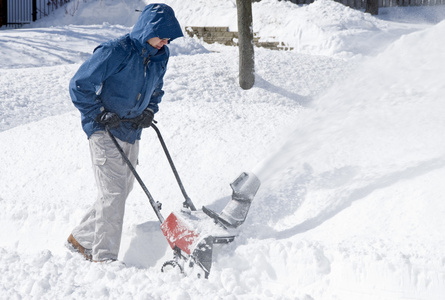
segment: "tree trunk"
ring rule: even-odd
[[[367,0],[366,4],[366,8],[365,13],[370,13],[372,15],[378,15],[379,5],[379,0]]]
[[[255,80],[254,69],[254,53],[253,40],[252,17],[252,5],[251,0],[236,0],[237,7],[239,42],[239,83],[241,88],[246,90],[251,88],[254,84]]]

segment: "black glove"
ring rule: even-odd
[[[110,128],[114,128],[119,126],[121,121],[119,117],[116,113],[104,111],[98,115],[95,120],[97,122],[105,126],[107,126]]]
[[[138,116],[133,119],[133,126],[135,129],[140,128],[145,128],[150,127],[153,121],[154,116],[154,112],[150,109],[148,108],[144,110],[142,114]]]

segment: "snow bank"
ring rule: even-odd
[[[427,30],[404,36],[377,57],[366,62],[349,78],[333,87],[313,104],[314,110],[305,110],[296,121],[296,130],[280,151],[264,162],[257,172],[262,180],[270,184],[255,207],[268,207],[268,210],[257,209],[251,218],[257,227],[250,233],[269,239],[301,240],[322,241],[316,261],[328,272],[318,272],[317,280],[309,283],[316,286],[312,295],[316,295],[324,286],[318,280],[325,278],[330,281],[329,299],[353,299],[359,295],[361,299],[399,299],[408,294],[417,299],[441,299],[443,282],[433,274],[442,267],[444,241],[442,231],[434,228],[444,228],[445,205],[441,196],[445,191],[440,183],[445,173],[445,140],[443,133],[445,106],[442,95],[445,91],[442,73],[445,60],[442,43],[436,37],[444,34],[445,26],[443,22]],[[314,298],[325,299],[326,294]]]
[[[429,10],[419,13],[416,23],[404,24],[401,16],[412,19],[415,13],[407,14],[397,11],[397,22],[387,21],[350,8],[331,0],[317,0],[311,5],[296,5],[288,1],[263,0],[253,3],[253,30],[259,36],[261,41],[279,41],[299,52],[314,55],[325,55],[341,57],[346,57],[376,54],[380,52],[382,47],[393,41],[402,34],[406,34],[425,27],[425,22],[419,23],[419,19],[436,20],[442,20],[441,16],[445,16],[445,9],[439,7],[433,11]],[[101,24],[122,25],[129,27],[133,26],[139,14],[136,10],[142,9],[146,4],[161,2],[170,5],[174,8],[178,19],[184,29],[188,26],[228,26],[230,31],[237,31],[237,13],[235,0],[222,1],[214,0],[196,0],[191,6],[188,1],[176,0],[144,1],[140,0],[110,1],[91,1],[83,2],[78,0],[67,4],[64,9],[57,10],[53,16],[38,21],[31,26],[44,26],[68,24],[85,25]]]
[[[405,26],[400,23],[389,24],[371,15],[352,9],[341,4],[330,0],[318,0],[309,5],[296,5],[287,1],[263,0],[252,4],[253,18],[253,31],[260,37],[260,41],[279,41],[299,52],[315,55],[325,55],[342,57],[375,54],[382,50],[380,47],[389,43],[402,33],[408,33],[420,28],[424,28],[423,24]],[[183,26],[228,26],[230,31],[237,31],[237,20],[236,1],[232,0],[228,1],[204,0],[197,1],[191,6],[186,2],[178,0],[162,1],[175,8],[178,19]],[[397,36],[394,35],[393,31],[397,31]],[[148,3],[157,1],[145,1]]]

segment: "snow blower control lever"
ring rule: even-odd
[[[185,199],[183,203],[183,207],[191,209],[192,211],[196,211],[196,208],[191,200],[187,194],[180,178],[172,159],[167,148],[163,138],[157,126],[152,123],[151,127],[154,129],[158,137],[165,154],[166,154],[167,158],[175,177],[183,195]]]
[[[193,273],[200,277],[202,271],[207,279],[211,268],[214,244],[226,244],[232,242],[236,235],[235,229],[244,223],[252,201],[260,185],[259,179],[252,173],[244,172],[230,185],[233,191],[232,198],[220,214],[204,206],[198,211],[187,194],[161,134],[155,122],[150,126],[155,130],[174,175],[184,197],[183,208],[178,211],[171,212],[165,220],[160,211],[162,206],[160,202],[155,201],[116,139],[107,127],[105,128],[110,137],[126,163],[146,194],[153,209],[161,224],[161,229],[173,251],[173,260],[168,261],[162,266],[161,271],[165,271],[169,268],[178,268],[180,272],[188,275]],[[131,119],[121,120],[131,122]],[[199,270],[193,267],[199,265]]]

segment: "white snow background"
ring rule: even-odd
[[[187,37],[176,40],[170,45],[172,54],[165,79],[165,95],[156,118],[189,195],[198,207],[205,205],[219,211],[231,197],[230,183],[243,171],[254,171],[262,182],[247,219],[233,243],[215,249],[212,270],[208,280],[182,276],[176,272],[160,273],[160,266],[173,256],[145,195],[137,183],[127,202],[122,244],[119,259],[127,264],[93,264],[66,250],[64,242],[87,208],[95,201],[96,189],[91,168],[87,139],[80,126],[80,115],[71,102],[68,92],[68,82],[80,65],[100,42],[128,33],[138,16],[136,11],[152,1],[125,0],[73,1],[50,16],[22,29],[0,30],[0,299],[288,299],[311,300],[445,299],[445,20],[444,6],[380,9],[380,15],[372,16],[328,0],[317,0],[314,4],[297,6],[289,2],[265,0],[253,4],[253,28],[263,40],[282,41],[295,49],[287,52],[255,48],[256,83],[251,90],[240,90],[238,83],[238,48],[207,43]],[[154,132],[148,129],[143,132],[138,171],[155,199],[163,203],[163,215],[180,208],[183,199]],[[172,0],[164,1],[174,8],[182,26],[227,26],[236,31],[236,0]]]

